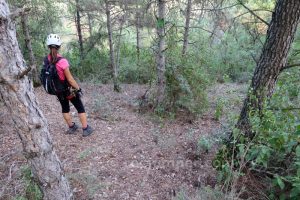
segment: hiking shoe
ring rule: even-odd
[[[78,127],[73,121],[73,126],[69,127],[69,128],[66,133],[67,134],[76,134],[76,129],[77,131]]]
[[[93,130],[91,126],[88,125],[84,130],[83,128],[83,135],[82,133],[83,137],[90,136],[88,135],[92,134]]]

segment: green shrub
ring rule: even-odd
[[[220,118],[221,118],[223,114],[224,104],[225,103],[224,100],[220,99],[219,98],[216,104],[216,107],[214,115],[214,117],[216,120],[220,120]]]
[[[211,36],[210,34],[197,31],[191,32],[191,41],[198,41],[194,45],[190,45],[190,49],[189,52],[198,56],[198,61],[202,66],[205,70],[209,76],[210,80],[221,82],[221,83],[229,81],[240,82],[246,82],[251,79],[252,73],[256,65],[256,64],[253,58],[258,59],[259,50],[261,47],[259,40],[253,41],[250,35],[246,32],[245,28],[237,24],[230,29],[225,32],[219,44],[211,44]]]
[[[140,52],[140,59],[138,64],[137,58],[136,47],[131,44],[125,44],[121,49],[120,67],[119,72],[119,78],[121,82],[128,83],[139,83],[143,84],[147,83],[154,78],[155,74],[155,67],[156,65],[153,53],[150,50],[146,49],[141,49]]]
[[[69,62],[70,62],[71,70],[74,74],[74,76],[80,79],[81,81],[86,80],[96,83],[107,83],[111,78],[111,70],[109,64],[109,56],[107,51],[100,51],[99,49],[95,48],[88,53],[80,63],[80,58],[79,54],[78,49],[75,45],[75,44],[70,43],[68,47],[68,49],[64,54],[65,57],[68,58]]]
[[[174,34],[169,34],[167,38],[168,42],[168,49],[166,52],[166,87],[167,97],[166,106],[171,109],[172,112],[175,112],[179,109],[184,109],[188,111],[192,114],[201,114],[206,110],[207,106],[207,98],[206,89],[209,83],[209,78],[205,70],[202,65],[202,62],[198,54],[190,53],[183,56],[181,52],[182,47],[177,43],[178,35]]]
[[[74,74],[77,77],[81,80],[88,80],[91,82],[96,82],[107,83],[112,80],[110,63],[109,56],[109,49],[104,49],[100,50],[97,48],[95,48],[86,55],[82,61],[80,61],[80,57],[77,45],[76,43],[69,43],[65,50],[63,54],[69,61],[71,66],[71,70]],[[147,83],[153,78],[155,65],[154,57],[150,51],[145,49],[141,49],[140,54],[140,63],[137,63],[137,58],[135,46],[129,43],[124,43],[121,47],[119,54],[119,59],[116,58],[116,63],[119,63],[119,70],[118,68],[119,76],[119,80],[123,83]]]
[[[26,199],[35,200],[42,200],[43,198],[42,192],[41,191],[37,184],[34,182],[33,177],[31,170],[28,166],[24,166],[21,168],[22,178],[25,184]],[[25,197],[18,197],[18,199],[22,199]]]
[[[200,137],[198,140],[197,146],[197,150],[201,152],[205,152],[208,153],[208,152],[211,148],[213,144],[213,142],[210,138],[206,137]]]
[[[300,91],[300,86],[294,83],[300,80],[299,73],[285,73],[281,75],[276,92],[261,114],[255,111],[251,112],[250,118],[252,130],[256,135],[251,141],[246,138],[237,130],[233,130],[233,135],[232,144],[229,149],[225,146],[219,151],[214,161],[215,167],[220,170],[224,181],[233,173],[232,169],[238,170],[241,165],[247,163],[248,168],[264,177],[269,184],[269,191],[265,191],[271,199],[279,198],[282,199],[298,199],[300,195],[300,113],[297,105],[300,105],[300,93],[294,91]],[[232,148],[235,148],[235,159],[232,161]]]

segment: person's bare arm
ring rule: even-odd
[[[79,86],[73,77],[69,69],[70,68],[66,68],[64,71],[64,73],[66,77],[67,80],[71,86],[78,90],[81,88]]]

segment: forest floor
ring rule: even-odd
[[[187,120],[183,117],[176,119],[163,119],[155,115],[139,113],[137,98],[144,94],[147,87],[139,85],[122,85],[122,93],[113,93],[111,85],[101,85],[81,84],[84,91],[83,100],[87,110],[89,123],[95,130],[91,136],[85,138],[81,136],[82,130],[78,131],[76,135],[65,135],[66,127],[60,112],[61,108],[54,96],[47,95],[41,88],[36,88],[36,94],[41,108],[48,121],[50,131],[56,151],[62,163],[75,195],[75,199],[85,200],[90,199],[159,199],[175,199],[186,196],[195,197],[200,188],[209,187],[214,188],[217,183],[217,172],[210,166],[216,150],[218,140],[224,131],[224,126],[232,116],[224,113],[238,113],[246,89],[246,85],[227,83],[217,85],[209,90],[208,95],[210,106],[205,114],[193,121]],[[12,128],[10,128],[11,122],[7,120],[9,113],[5,112],[2,106],[0,125],[6,125],[7,129],[0,128],[0,156],[0,199],[13,199],[18,196],[24,195],[25,184],[21,169],[27,164],[22,154],[22,147]],[[75,122],[79,124],[74,107],[70,107]],[[218,114],[221,120],[216,120],[216,106],[222,112]]]

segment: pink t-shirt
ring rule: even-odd
[[[65,80],[66,78],[64,74],[64,70],[68,68],[69,67],[69,63],[68,63],[67,59],[63,58],[61,59],[56,63],[56,67],[58,75],[60,79],[61,80]],[[48,56],[48,60],[50,61],[51,60],[50,53]],[[63,57],[59,54],[57,54],[57,57]]]

